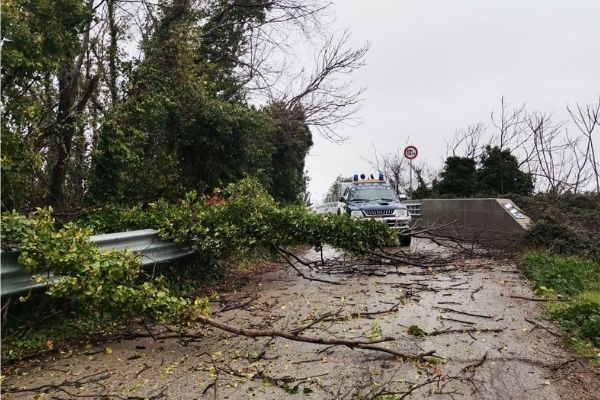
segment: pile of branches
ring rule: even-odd
[[[322,278],[317,275],[365,275],[384,276],[390,274],[405,275],[422,275],[444,273],[453,271],[459,266],[486,266],[494,262],[493,258],[502,254],[498,251],[481,243],[476,238],[476,234],[467,236],[458,234],[458,227],[454,222],[444,225],[425,227],[414,227],[403,233],[421,239],[423,249],[404,247],[387,247],[379,246],[362,254],[355,254],[347,252],[341,252],[319,245],[315,247],[315,253],[309,254],[309,257],[303,257],[281,246],[273,244],[274,249],[288,265],[292,267],[299,275],[306,279],[334,284],[342,284],[338,281]],[[456,230],[457,234],[453,234],[450,230]],[[484,254],[487,260],[481,259]]]

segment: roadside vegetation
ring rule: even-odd
[[[285,248],[329,245],[360,256],[395,239],[382,223],[332,216],[324,218],[309,212],[305,160],[316,133],[334,141],[343,139],[337,128],[355,114],[363,91],[344,78],[363,65],[369,45],[350,49],[350,34],[332,35],[324,31],[327,3],[321,1],[279,0],[256,2],[161,0],[155,2],[110,0],[6,0],[2,2],[2,199],[2,248],[20,251],[19,261],[43,283],[49,269],[62,279],[50,282],[45,295],[38,293],[2,301],[2,362],[97,342],[122,335],[131,324],[166,324],[176,333],[210,315],[215,284],[261,266]],[[426,166],[416,166],[417,197],[515,194],[528,195],[537,190],[558,193],[590,187],[600,188],[591,132],[598,126],[598,111],[572,116],[585,141],[553,145],[555,125],[548,115],[508,109],[503,98],[501,114],[491,120],[499,132],[484,145],[482,125],[458,133],[440,174],[428,175]],[[598,345],[598,264],[600,260],[600,201],[597,195],[528,196],[517,202],[536,222],[531,235],[531,245],[549,250],[525,254],[524,266],[542,294],[566,301],[553,302],[549,312],[586,350]],[[194,243],[198,254],[191,262],[145,271],[136,255],[123,251],[102,252],[88,240],[91,234],[155,228],[163,238],[181,243]],[[396,190],[406,189],[406,159],[384,155],[376,165]],[[564,160],[579,160],[576,183],[564,185],[565,174],[544,164],[546,152],[572,150]],[[315,43],[315,65],[292,68],[284,61],[298,42]],[[341,178],[329,192],[335,202]],[[381,336],[375,324],[371,337]]]
[[[573,256],[563,256],[550,253],[546,251],[530,251],[525,254],[522,261],[525,275],[533,281],[535,285],[536,293],[548,299],[548,317],[558,322],[566,333],[566,342],[583,355],[593,360],[596,365],[600,367],[600,265],[594,261]]]
[[[542,249],[525,252],[522,258],[522,264],[526,276],[534,282],[536,292],[548,300],[548,317],[556,321],[566,331],[566,342],[577,350],[581,354],[593,360],[596,365],[600,366],[600,248],[600,197],[596,195],[584,195],[565,194],[561,195],[539,195],[515,199],[525,212],[532,217],[534,224],[529,235],[529,241],[532,248]]]
[[[349,34],[325,32],[323,21],[329,14],[327,2],[288,0],[252,2],[161,0],[155,2],[110,0],[7,0],[2,2],[2,198],[2,248],[20,251],[20,262],[42,282],[49,268],[63,278],[48,287],[49,300],[35,294],[2,301],[2,361],[41,351],[54,351],[73,338],[108,337],[136,319],[183,326],[208,312],[209,290],[198,289],[206,283],[224,280],[241,266],[251,267],[275,256],[273,246],[327,243],[358,253],[390,237],[386,227],[332,218],[325,221],[309,213],[304,205],[308,199],[305,159],[316,133],[333,140],[342,138],[336,127],[356,112],[362,90],[353,86],[345,76],[363,65],[369,44],[352,49]],[[194,241],[198,256],[190,263],[171,275],[168,268],[149,273],[141,268],[137,256],[124,252],[102,253],[88,241],[91,234],[156,228],[162,237],[181,242]],[[292,68],[286,61],[300,40],[312,44],[315,63]]]
[[[210,313],[209,300],[211,293],[197,291],[201,283],[227,276],[244,256],[270,254],[280,248],[308,244],[318,247],[328,244],[355,254],[360,254],[393,241],[393,236],[386,225],[373,221],[361,221],[335,216],[325,219],[307,210],[306,206],[280,206],[255,179],[246,179],[229,186],[216,198],[190,195],[180,202],[159,201],[150,205],[148,210],[111,208],[105,220],[101,211],[81,221],[57,224],[50,209],[39,209],[29,217],[14,212],[2,216],[2,246],[19,251],[19,262],[32,272],[36,281],[48,283],[47,295],[54,301],[46,305],[41,301],[34,303],[28,318],[14,319],[5,313],[3,324],[3,358],[12,359],[29,353],[55,349],[60,341],[91,331],[96,339],[124,328],[133,320],[148,318],[152,321],[182,327],[197,323],[199,317]],[[186,269],[194,285],[161,273],[154,275],[142,269],[139,258],[130,252],[117,251],[103,252],[88,240],[93,230],[87,225],[92,222],[103,231],[121,230],[124,219],[117,215],[126,215],[129,228],[135,225],[157,228],[163,238],[182,243],[194,243],[198,255]],[[60,279],[48,282],[43,276],[48,266]],[[52,314],[52,321],[39,316]],[[26,302],[28,298],[21,298],[18,302]],[[103,329],[90,329],[101,325]]]
[[[534,222],[529,238],[530,244],[535,247],[542,247],[558,254],[575,255],[600,262],[600,201],[600,194],[564,194],[560,195],[544,194],[538,194],[530,197],[520,196],[513,196],[513,199]]]

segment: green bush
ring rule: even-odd
[[[591,291],[581,293],[576,296],[567,303],[556,307],[552,312],[552,316],[557,319],[563,328],[574,333],[579,336],[589,339],[595,346],[600,347],[600,291]]]
[[[592,260],[587,260],[572,256],[558,256],[545,252],[529,252],[523,259],[522,264],[524,268],[525,275],[535,282],[536,287],[545,287],[553,290],[560,294],[573,295],[586,291],[600,290],[600,265]]]
[[[528,234],[530,244],[536,247],[545,247],[555,253],[571,255],[581,255],[591,257],[598,259],[597,251],[598,253],[597,245],[600,241],[600,237],[581,229],[576,228],[564,220],[560,220],[556,217],[546,217],[534,221],[533,226]]]
[[[592,259],[596,262],[600,262],[600,205],[600,195],[594,194],[566,194],[557,195],[543,194],[532,196],[510,196],[534,222],[528,236],[530,244],[536,247],[546,248],[555,253],[578,256]]]

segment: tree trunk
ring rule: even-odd
[[[57,122],[53,131],[57,143],[56,160],[51,170],[50,191],[49,203],[57,210],[64,209],[65,205],[65,184],[71,153],[73,138],[77,131],[77,116],[84,108],[97,84],[98,76],[91,78],[84,93],[80,99],[80,83],[81,71],[84,59],[89,47],[90,33],[90,22],[88,22],[83,35],[80,53],[75,60],[70,61],[65,64],[58,78],[59,93],[57,117]],[[94,0],[88,0],[87,6],[91,13],[93,9]]]
[[[58,122],[55,129],[55,136],[57,140],[57,148],[56,161],[52,169],[50,188],[50,204],[57,210],[63,209],[65,205],[65,183],[69,160],[71,153],[72,141],[76,131],[74,112],[74,105],[78,95],[79,75],[79,70],[76,70],[77,64],[71,63],[64,68],[60,75],[58,80],[59,86],[59,97],[57,118]]]
[[[107,0],[107,7],[109,31],[110,40],[108,52],[109,80],[109,88],[111,96],[111,103],[114,107],[118,99],[117,79],[118,79],[117,63],[118,55],[118,27],[115,20],[115,12],[114,10],[115,0]]]

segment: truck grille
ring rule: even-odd
[[[365,215],[368,216],[392,216],[394,211],[392,210],[364,210]]]

